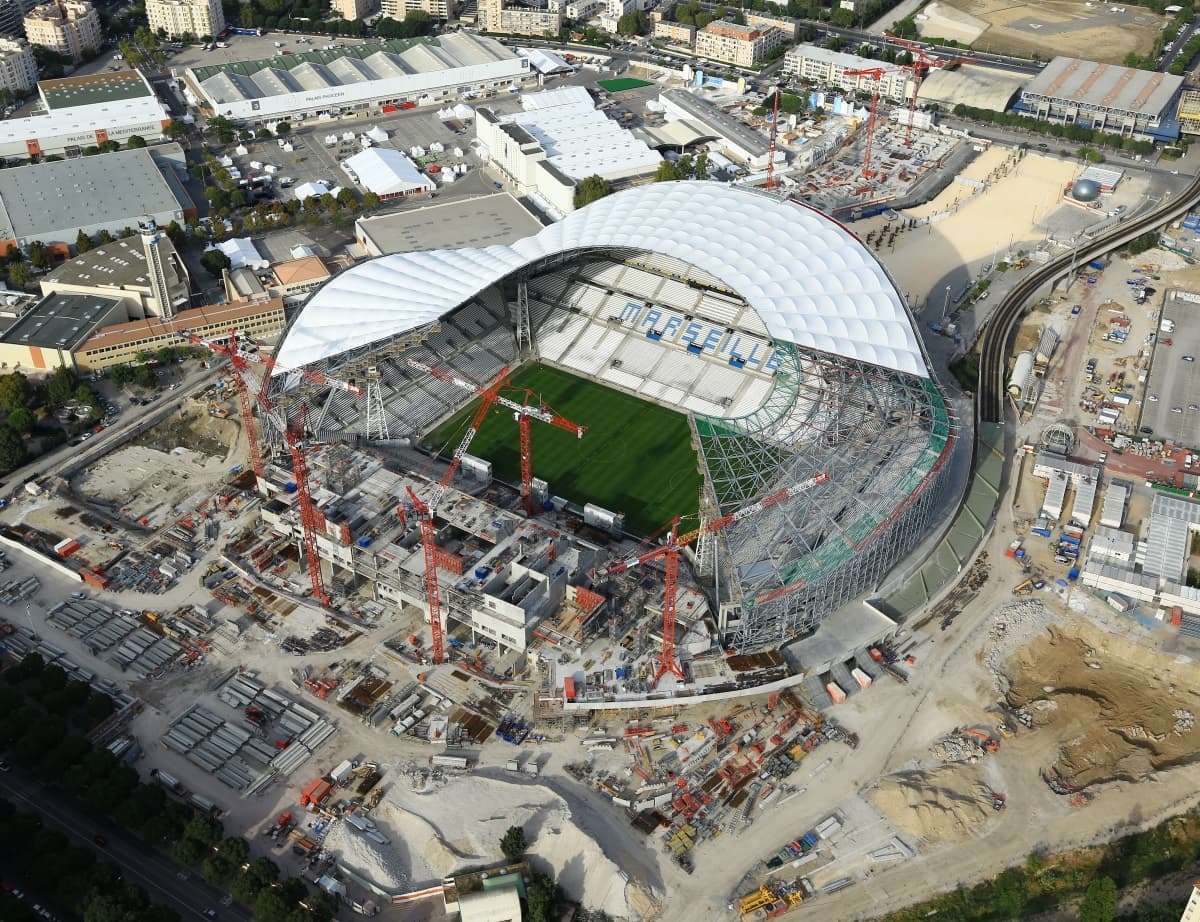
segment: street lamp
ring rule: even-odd
[[[946,285],[945,290],[945,296],[943,309],[941,317],[941,321],[945,321],[950,299],[951,289],[951,285]]]

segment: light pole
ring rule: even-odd
[[[941,319],[944,323],[950,300],[951,289],[951,285],[946,285],[945,290],[945,296],[943,309]]]

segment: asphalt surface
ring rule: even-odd
[[[1162,309],[1162,319],[1175,321],[1175,330],[1169,333],[1159,328],[1139,424],[1151,428],[1155,437],[1185,446],[1200,444],[1200,326],[1194,323],[1190,315],[1195,305],[1169,298]],[[1191,356],[1193,361],[1186,361],[1183,356]]]
[[[20,811],[39,815],[46,827],[61,829],[72,843],[92,848],[121,869],[125,879],[145,887],[151,901],[174,909],[183,921],[205,920],[205,909],[215,909],[218,920],[253,920],[252,914],[229,899],[228,895],[209,885],[197,874],[182,868],[135,837],[89,814],[15,767],[9,772],[0,774],[0,795],[12,801]],[[107,844],[99,847],[94,841],[96,834],[105,837]]]

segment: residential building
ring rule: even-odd
[[[339,14],[347,21],[359,20],[372,14],[379,8],[378,0],[333,0],[331,7],[333,11]],[[385,2],[383,6],[384,15],[397,19],[404,19],[402,11],[397,15],[394,2],[390,5],[394,8],[389,12],[389,3]],[[399,5],[403,10],[403,3]]]
[[[35,0],[0,0],[0,36],[11,37],[24,37],[24,17],[27,11],[36,5]]]
[[[695,42],[696,30],[694,26],[665,20],[661,20],[654,23],[653,37],[667,40],[677,44],[692,46]]]
[[[8,159],[27,158],[35,155],[62,154],[76,157],[84,148],[110,140],[124,143],[133,134],[151,142],[160,139],[170,119],[149,83],[138,70],[124,70],[116,72],[104,72],[83,76],[41,81],[38,86],[42,112],[29,116],[0,120],[0,156]]]
[[[642,0],[604,0],[604,11],[613,18],[618,19],[623,15],[643,9],[643,5]]]
[[[557,36],[561,30],[563,19],[563,12],[516,5],[509,6],[504,0],[481,0],[479,7],[480,24],[483,31],[507,34]]]
[[[838,88],[850,92],[869,94],[875,91],[875,78],[866,75],[848,76],[847,72],[882,67],[880,62],[850,54],[832,51],[815,46],[802,44],[789,49],[785,56],[783,71],[785,75],[817,86]],[[907,72],[899,69],[884,72],[880,80],[879,93],[881,97],[895,101],[906,101],[911,94]]]
[[[1013,109],[1023,115],[1041,120],[1074,125],[1105,132],[1158,141],[1177,141],[1181,130],[1177,112],[1183,82],[1183,77],[1068,57],[1055,57],[1023,89]]]
[[[570,1],[559,5],[566,19],[574,21],[582,21],[590,19],[598,15],[605,7],[603,0],[568,0]],[[557,9],[556,5],[552,3],[550,9]]]
[[[785,35],[775,27],[765,29],[721,21],[709,23],[705,28],[697,32],[695,47],[696,53],[703,57],[732,64],[741,67],[750,67],[765,60],[768,54],[785,42]]]
[[[782,32],[787,43],[795,42],[799,34],[799,21],[789,17],[756,12],[752,10],[746,9],[743,14],[747,25],[763,29],[775,28]]]
[[[429,14],[433,19],[449,19],[456,5],[454,0],[382,0],[381,8],[384,16],[398,20],[403,20],[408,13],[414,11],[422,11]]]
[[[23,39],[0,38],[0,89],[7,90],[16,96],[25,96],[35,88],[37,83],[37,67],[29,43]]]
[[[46,47],[77,62],[81,60],[85,50],[99,51],[103,44],[102,28],[98,11],[86,0],[51,0],[51,2],[35,7],[25,16],[24,23],[27,39],[31,45]]]
[[[146,0],[146,13],[150,29],[155,32],[162,30],[168,37],[176,39],[187,34],[199,38],[217,35],[225,29],[225,20],[221,0]]]
[[[1200,882],[1193,884],[1193,890],[1191,894],[1182,916],[1180,922],[1200,922]]]

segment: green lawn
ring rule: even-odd
[[[700,477],[685,415],[545,365],[530,365],[515,373],[511,385],[532,390],[555,412],[589,429],[582,439],[535,420],[532,427],[534,475],[549,481],[551,492],[581,505],[588,502],[625,514],[627,530],[649,535],[675,516],[697,512]],[[516,484],[519,479],[518,427],[511,411],[494,407],[472,443],[469,453],[492,461],[497,478]],[[467,417],[475,411],[474,402],[426,438],[426,445],[451,451],[462,435]]]
[[[652,83],[635,78],[623,77],[600,81],[597,84],[610,93],[617,93],[633,89],[641,88],[654,85]]]

